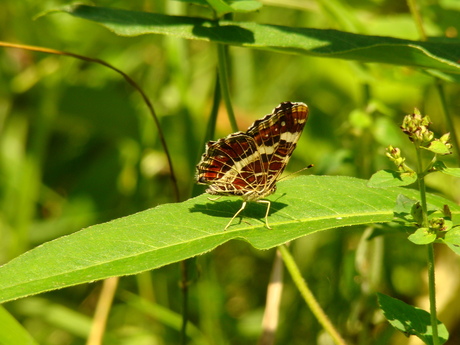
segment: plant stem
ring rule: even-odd
[[[432,328],[433,345],[440,345],[438,334],[437,321],[436,309],[435,274],[434,249],[434,245],[435,244],[431,243],[427,245],[428,249],[428,277],[430,309],[430,316]]]
[[[183,345],[187,344],[187,326],[189,314],[188,311],[188,279],[187,260],[183,260],[180,264],[181,276],[181,280],[182,302],[182,314],[181,337],[181,344]]]
[[[436,298],[435,282],[434,259],[434,246],[432,242],[426,246],[428,246],[428,286],[429,290],[430,312],[430,318],[432,329],[432,333],[433,345],[440,345],[439,341],[437,325]],[[420,194],[421,198],[422,214],[422,227],[429,228],[427,212],[426,189],[423,173],[423,167],[421,153],[421,148],[416,147],[417,158],[418,172],[418,178]]]
[[[220,86],[222,93],[222,97],[224,101],[232,129],[233,132],[237,132],[238,128],[233,110],[231,103],[229,89],[228,84],[229,86],[228,77],[228,58],[226,48],[226,46],[222,44],[217,44],[218,58],[218,70],[219,76]]]
[[[417,163],[418,168],[417,171],[419,188],[421,200],[422,214],[422,227],[427,228],[428,228],[427,206],[426,195],[426,188],[423,173],[423,166],[421,154],[422,149],[418,147],[416,147]]]
[[[413,18],[416,24],[417,28],[417,29],[422,40],[425,41],[427,40],[427,36],[424,29],[422,19],[417,5],[417,1],[415,0],[407,0],[407,3]]]
[[[98,345],[102,344],[103,339],[106,328],[108,316],[112,306],[114,297],[119,281],[119,277],[112,277],[104,280],[102,288],[97,304],[94,317],[92,322],[90,334],[87,340],[86,345]]]
[[[284,244],[278,247],[283,259],[285,265],[303,298],[319,322],[337,345],[346,345],[345,341],[340,335],[320,306],[302,276],[299,269],[294,260],[286,245]]]

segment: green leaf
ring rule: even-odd
[[[226,3],[225,1],[221,0],[206,0],[206,1],[211,8],[216,12],[217,17],[220,17],[225,14],[234,12],[233,8]]]
[[[460,74],[460,67],[457,60],[460,55],[460,44],[458,40],[431,42],[414,41],[380,36],[370,36],[332,30],[293,27],[246,22],[226,21],[213,21],[201,18],[195,18],[183,16],[172,16],[161,14],[120,10],[120,9],[76,5],[66,7],[58,11],[66,12],[74,16],[93,21],[107,28],[119,36],[135,36],[147,34],[154,34],[171,35],[187,39],[210,41],[226,44],[289,53],[353,60],[364,62],[377,62],[441,70],[445,72]]]
[[[460,177],[460,168],[447,168],[440,170],[442,173],[456,177]]]
[[[423,212],[421,204],[418,200],[412,207],[411,209],[411,213],[410,213],[412,217],[414,222],[417,224],[422,224],[423,220]]]
[[[456,177],[460,177],[460,168],[448,168],[443,161],[436,161],[433,165],[433,170],[436,171],[442,172],[442,173]]]
[[[449,246],[449,248],[453,251],[458,255],[460,255],[460,227],[456,226],[458,227],[454,227],[448,231],[446,233],[443,240],[442,240],[445,244]]]
[[[438,140],[431,141],[428,147],[425,147],[421,146],[421,148],[432,152],[437,154],[444,155],[452,154],[452,153],[448,146],[444,143]]]
[[[202,6],[208,7],[209,6],[207,1],[205,0],[175,0],[177,1],[192,4]]]
[[[419,228],[412,234],[407,238],[412,242],[416,244],[421,245],[432,243],[436,240],[436,233],[432,232],[429,228]]]
[[[262,6],[262,5],[263,4],[258,1],[250,0],[236,0],[238,1],[233,1],[230,5],[235,12],[245,13],[259,10]]]
[[[456,226],[458,227],[454,227],[445,233],[444,241],[455,245],[460,246],[460,227]]]
[[[31,345],[39,345],[32,337],[14,317],[2,306],[0,306],[0,344]]]
[[[239,239],[247,242],[258,249],[268,249],[309,234],[328,229],[363,224],[392,222],[396,197],[402,192],[410,198],[417,198],[418,191],[401,188],[376,189],[367,187],[365,180],[347,177],[331,176],[303,176],[278,183],[278,191],[268,198],[271,202],[269,221],[272,231],[266,228],[263,223],[267,205],[251,202],[227,230],[223,230],[229,220],[241,206],[241,198],[224,197],[216,201],[210,201],[207,194],[180,203],[166,204],[106,223],[93,226],[44,244],[14,259],[0,268],[0,302],[6,301],[42,292],[111,277],[136,274],[208,252],[231,239]],[[453,219],[460,218],[460,206],[439,196],[428,195],[427,201],[440,209],[446,203],[452,212]]]
[[[401,173],[396,171],[390,170],[380,170],[372,175],[368,182],[367,186],[374,188],[384,188],[391,187],[404,186],[409,185],[416,182],[417,178],[416,174],[410,175],[407,173]]]
[[[200,6],[209,7],[208,2],[205,0],[177,0],[175,1],[184,2]]]
[[[408,197],[402,194],[399,194],[396,200],[396,205],[394,209],[395,213],[398,213],[411,214],[413,207],[418,201],[414,199]]]
[[[409,305],[399,300],[383,294],[377,293],[379,305],[383,312],[385,317],[393,327],[404,333],[406,335],[414,335],[421,339],[425,343],[431,345],[433,344],[432,337],[432,330],[430,318],[430,314],[424,310]],[[441,344],[445,343],[449,336],[448,332],[444,324],[438,321],[437,327],[438,329],[438,334]]]

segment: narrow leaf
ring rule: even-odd
[[[389,37],[360,35],[342,31],[307,28],[302,28],[246,22],[226,21],[213,21],[201,18],[195,18],[183,16],[174,16],[152,13],[129,11],[111,8],[95,7],[83,5],[74,5],[53,12],[60,11],[98,23],[120,36],[135,36],[147,34],[156,34],[171,35],[187,39],[202,40],[232,45],[289,53],[353,60],[364,62],[378,62],[442,70],[446,72],[460,74],[460,66],[457,59],[460,55],[460,44],[458,40],[427,42],[406,40]]]

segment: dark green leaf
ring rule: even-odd
[[[181,2],[188,3],[196,5],[205,6],[207,7],[208,6],[208,2],[205,0],[175,0]]]
[[[417,197],[417,191],[400,188],[376,189],[366,187],[366,181],[349,177],[303,176],[278,183],[278,191],[268,198],[271,202],[269,221],[272,231],[264,227],[265,204],[251,203],[226,231],[222,230],[241,205],[241,199],[228,197],[211,202],[205,194],[181,203],[167,204],[106,223],[95,225],[75,233],[47,243],[28,252],[0,267],[0,302],[46,291],[114,276],[134,274],[153,269],[207,252],[232,239],[242,239],[258,249],[268,249],[309,234],[328,229],[363,224],[392,222],[396,197],[402,193],[413,198]],[[454,219],[460,217],[460,206],[436,195],[428,195],[428,202],[441,209],[445,203],[449,205]]]
[[[431,42],[413,41],[388,37],[362,35],[334,30],[327,30],[308,28],[301,28],[245,22],[223,21],[216,22],[207,19],[168,15],[80,5],[74,5],[60,10],[75,16],[97,22],[115,33],[124,36],[135,36],[147,34],[156,34],[171,35],[187,39],[211,41],[225,44],[255,48],[281,52],[353,60],[364,62],[378,62],[434,69],[452,73],[460,73],[460,66],[457,61],[460,54],[460,44],[458,40]]]
[[[409,185],[416,182],[417,178],[416,174],[410,175],[407,173],[401,173],[396,171],[388,170],[380,170],[372,175],[368,182],[368,186],[374,188],[384,188],[391,187],[404,186]]]
[[[423,310],[407,304],[399,300],[377,292],[379,304],[386,318],[392,326],[407,335],[414,335],[418,337],[427,344],[432,345],[432,329],[431,325],[430,314]],[[449,335],[445,325],[438,321],[437,325],[439,338],[442,344],[446,342]]]
[[[423,218],[423,212],[422,207],[420,202],[417,202],[412,206],[411,211],[411,215],[413,219],[416,224],[422,224]]]

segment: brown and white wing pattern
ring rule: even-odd
[[[242,196],[244,201],[256,201],[276,191],[276,183],[286,166],[302,132],[308,116],[308,108],[306,104],[299,102],[284,102],[274,109],[272,113],[254,122],[252,126],[245,132],[237,132],[216,141],[207,142],[206,151],[197,167],[197,183],[210,185],[206,192],[216,195],[229,195]]]

